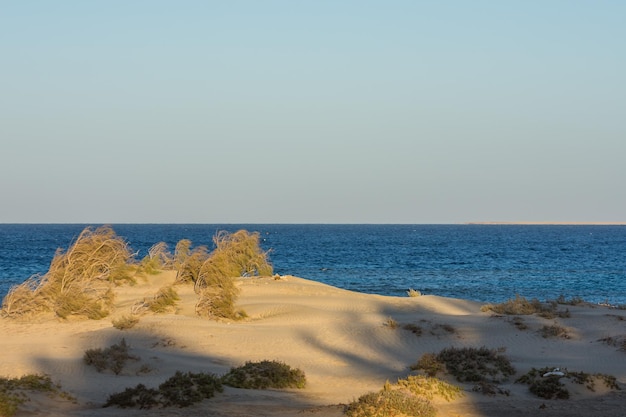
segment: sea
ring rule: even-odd
[[[417,225],[261,224],[112,224],[114,231],[127,241],[138,260],[146,256],[150,247],[159,242],[165,242],[172,251],[179,240],[188,238],[196,246],[213,247],[212,239],[218,231],[232,232],[243,229],[260,234],[260,243],[263,250],[268,252],[276,274],[297,276],[357,292],[404,297],[410,288],[423,294],[467,299],[483,302],[501,302],[517,295],[542,300],[552,300],[562,296],[568,299],[580,297],[589,302],[622,306],[626,304],[626,226],[592,225],[497,225],[489,224]],[[19,284],[33,275],[46,273],[57,249],[67,249],[85,227],[96,227],[101,225],[69,224],[0,224],[0,298],[4,297],[12,285]]]

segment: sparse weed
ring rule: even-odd
[[[388,317],[383,324],[387,327],[391,329],[396,329],[398,326],[398,322],[394,319],[392,317]]]
[[[402,328],[413,333],[414,334],[419,337],[420,336],[422,335],[423,331],[422,327],[419,326],[414,324],[406,324],[402,326]]]
[[[112,371],[117,375],[120,374],[128,360],[139,360],[139,358],[128,353],[129,347],[123,338],[120,343],[112,345],[104,350],[99,348],[95,349],[90,349],[86,351],[83,357],[84,362],[88,365],[94,366],[98,372],[102,372],[108,369]]]
[[[562,338],[569,339],[570,337],[565,328],[555,323],[556,324],[550,325],[544,325],[539,331],[540,335],[545,338],[551,338],[558,337]]]

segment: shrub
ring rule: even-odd
[[[356,401],[349,404],[346,409],[345,414],[349,417],[384,417],[388,416],[407,417],[434,417],[437,411],[427,399],[419,397],[397,390],[383,390],[376,393],[369,393],[362,396]]]
[[[139,384],[133,388],[126,388],[124,391],[110,395],[104,407],[116,406],[122,408],[132,408],[149,409],[155,407],[187,407],[193,404],[212,397],[218,392],[222,392],[223,388],[220,379],[213,374],[205,373],[184,373],[177,371],[174,375],[161,384],[158,389],[148,388],[144,384]]]
[[[545,338],[557,337],[566,338],[570,338],[565,328],[556,324],[550,325],[544,325],[538,332]]]
[[[515,370],[508,358],[498,353],[498,351],[484,347],[478,348],[451,348],[443,349],[436,357],[437,361],[443,363],[448,373],[454,376],[460,382],[478,382],[483,381],[496,382],[500,382],[506,379],[507,377],[515,374]]]
[[[595,391],[595,384],[598,380],[603,382],[607,388],[615,390],[620,390],[615,377],[611,375],[602,374],[598,373],[594,374],[590,374],[583,372],[575,372],[557,368],[545,367],[539,369],[533,368],[527,373],[516,380],[515,383],[523,383],[529,385],[529,391],[539,397],[547,399],[566,399],[570,396],[569,392],[561,381],[561,379],[567,379],[576,384],[584,385],[589,391]]]
[[[4,299],[2,308],[4,316],[13,317],[25,316],[52,310],[60,318],[66,318],[71,315],[83,316],[92,319],[99,319],[106,316],[113,299],[111,286],[124,282],[132,282],[130,262],[132,255],[125,241],[117,236],[110,227],[104,226],[93,230],[89,228],[84,229],[67,251],[58,250],[52,261],[48,273],[39,277],[33,277],[22,284],[12,289]]]
[[[280,388],[304,388],[306,381],[304,372],[298,369],[293,369],[289,366],[281,362],[265,360],[260,362],[248,362],[244,365],[239,367],[233,368],[226,374],[222,378],[222,384],[238,388],[255,389]]]
[[[445,368],[444,364],[439,360],[437,355],[432,353],[424,353],[420,358],[416,364],[410,367],[411,370],[422,370],[430,377],[436,377],[437,373],[443,371]]]
[[[404,379],[398,380],[397,385],[399,387],[407,390],[416,396],[426,398],[431,400],[435,397],[439,397],[444,399],[447,401],[451,401],[462,396],[463,393],[460,387],[453,385],[434,377],[418,375],[416,376],[412,375]]]
[[[167,247],[167,244],[163,242],[158,242],[149,249],[147,256],[143,258],[140,264],[140,271],[153,275],[159,273],[160,270],[169,269],[173,266],[173,258]]]
[[[117,375],[120,374],[128,360],[139,360],[139,358],[129,354],[129,347],[124,338],[123,338],[119,344],[115,344],[103,350],[99,348],[95,349],[90,349],[85,352],[83,359],[86,364],[94,366],[99,373],[109,369]]]

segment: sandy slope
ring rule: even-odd
[[[555,321],[532,316],[523,317],[528,329],[520,330],[506,317],[480,312],[480,305],[469,301],[431,296],[411,297],[388,297],[355,293],[288,275],[277,280],[270,278],[242,279],[239,283],[241,290],[238,306],[246,311],[250,318],[240,322],[217,322],[196,318],[193,313],[195,297],[191,288],[178,287],[181,299],[177,313],[144,316],[132,330],[121,331],[112,327],[110,318],[99,321],[60,321],[49,318],[20,322],[0,319],[0,376],[16,376],[36,372],[49,374],[79,400],[77,405],[62,399],[34,398],[20,415],[60,416],[167,415],[264,416],[341,416],[343,405],[367,392],[379,390],[384,383],[408,375],[408,368],[425,352],[436,352],[448,346],[503,347],[520,375],[533,367],[555,366],[575,371],[610,373],[626,388],[626,352],[598,340],[610,336],[617,338],[626,335],[626,312],[602,307],[570,307],[571,318],[556,320],[569,330],[570,338],[546,339],[536,332],[541,326]],[[232,366],[263,359],[279,360],[305,371],[308,383],[304,390],[281,391],[256,391],[227,388],[223,394],[190,408],[141,411],[100,408],[109,395],[140,383],[155,387],[178,370],[205,371],[223,374]],[[601,387],[593,393],[574,387],[579,392],[569,400],[541,400],[529,394],[526,386],[510,382],[502,386],[512,394],[490,397],[471,392],[472,385],[463,385],[467,396],[451,403],[437,402],[440,416],[517,416],[534,415],[557,416],[587,415],[622,416],[626,399],[625,392],[610,392]],[[85,350],[119,343],[123,336],[141,361],[130,364],[120,376],[98,372],[81,361]],[[135,300],[154,294],[158,288],[173,281],[172,273],[164,273],[132,287],[119,288],[114,316],[128,314]],[[420,337],[401,327],[410,323],[423,329]],[[395,329],[384,324],[391,318],[401,325]],[[147,374],[139,372],[142,367],[151,369]]]

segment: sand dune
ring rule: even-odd
[[[356,293],[295,277],[239,279],[238,284],[241,289],[238,307],[246,311],[248,319],[237,322],[220,322],[197,318],[194,314],[195,295],[191,288],[177,287],[181,299],[176,313],[144,315],[134,328],[122,331],[111,326],[111,319],[128,313],[136,300],[155,293],[158,288],[174,281],[173,273],[163,273],[131,287],[120,287],[116,299],[116,309],[112,317],[98,321],[71,320],[63,322],[51,317],[24,322],[0,319],[0,376],[14,377],[29,373],[47,373],[77,400],[76,404],[63,399],[35,396],[17,415],[44,416],[114,416],[126,415],[177,416],[211,415],[218,416],[285,416],[306,415],[327,417],[343,415],[343,405],[370,391],[378,391],[388,379],[392,382],[409,374],[409,368],[422,354],[453,346],[503,348],[520,375],[535,367],[559,367],[571,370],[614,375],[622,386],[626,387],[626,352],[601,340],[610,336],[617,340],[626,334],[626,311],[597,306],[569,306],[571,318],[546,319],[535,316],[524,316],[525,331],[516,327],[510,317],[480,311],[480,303],[432,296],[410,297],[391,297]],[[306,372],[307,386],[302,390],[247,390],[228,388],[214,398],[184,409],[123,410],[101,407],[109,395],[140,383],[155,387],[178,370],[224,374],[233,366],[264,359],[279,360]],[[525,385],[512,383],[515,377],[501,387],[510,391],[510,395],[486,396],[472,391],[472,384],[460,384],[466,392],[464,397],[449,403],[436,401],[440,416],[515,416],[538,415],[554,416],[623,415],[626,396],[622,391],[610,391],[599,386],[595,392],[573,386],[570,400],[545,400],[532,396]],[[140,360],[129,364],[120,375],[100,373],[82,362],[84,350],[118,344],[123,337]],[[544,338],[536,330],[556,322],[568,330],[569,338]],[[420,337],[402,326],[409,323],[422,329]],[[387,325],[390,319],[399,324],[397,328]]]

